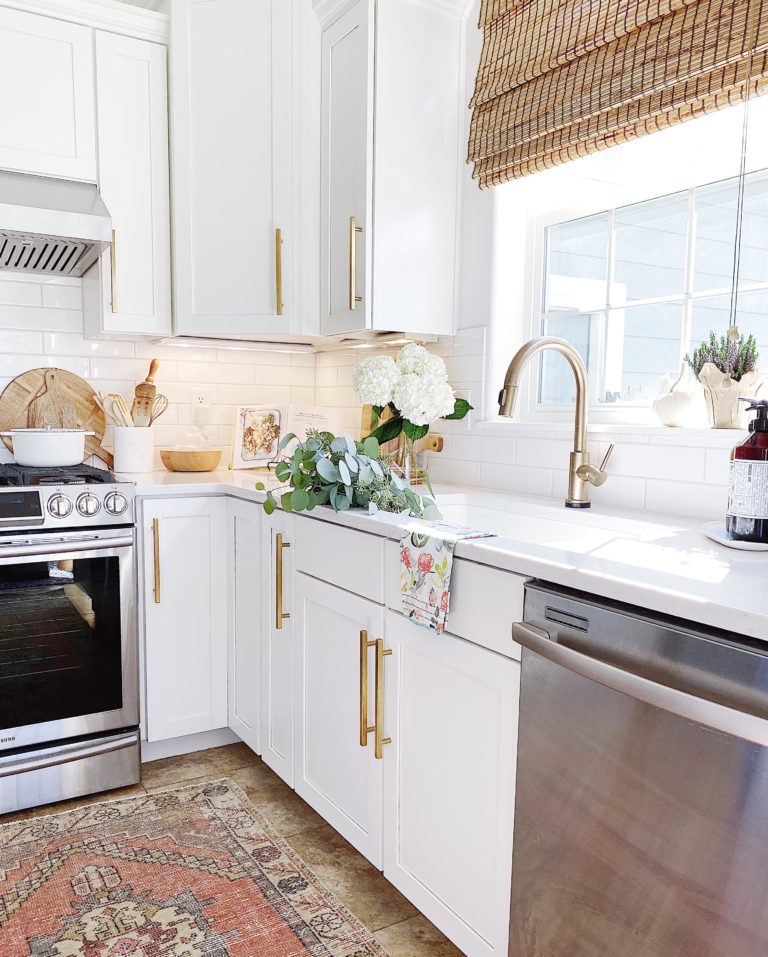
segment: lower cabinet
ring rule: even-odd
[[[388,612],[385,633],[391,656],[386,659],[386,733],[393,739],[384,756],[384,875],[468,956],[507,955],[512,852],[515,763],[519,686],[519,663],[449,634],[434,636],[393,612]]]
[[[293,516],[277,510],[271,515],[262,514],[259,544],[260,562],[264,572],[261,576],[260,616],[262,627],[260,678],[258,689],[262,760],[289,785],[294,785],[294,766],[295,710],[294,705],[295,665],[294,640],[296,623],[293,566]],[[252,586],[250,595],[255,596],[257,591]],[[251,692],[255,698],[258,690],[254,687]],[[261,512],[261,506],[254,506]]]
[[[181,498],[144,499],[142,506],[142,557],[146,679],[146,728],[148,740],[153,742],[169,738],[227,727],[227,617],[226,504],[223,498],[193,497]]]
[[[298,793],[374,865],[382,867],[382,761],[375,758],[373,735],[366,732],[375,723],[376,694],[375,683],[375,640],[383,638],[384,607],[299,572],[295,577],[294,592],[297,661],[296,678],[297,714],[298,718],[295,787]]]

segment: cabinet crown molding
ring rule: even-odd
[[[165,14],[144,9],[114,0],[3,0],[3,6],[26,12],[84,25],[90,27],[153,42],[167,43],[169,36],[169,17]]]
[[[312,6],[322,28],[324,28],[353,6],[356,0],[312,0]],[[409,0],[413,4],[431,9],[435,11],[463,18],[469,14],[473,5],[473,0]]]

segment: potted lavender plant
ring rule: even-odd
[[[750,335],[746,339],[742,336],[735,340],[726,335],[719,338],[711,331],[708,338],[694,351],[692,356],[686,356],[686,361],[703,386],[711,427],[734,429],[744,428],[743,408],[738,399],[756,397],[764,383],[764,378],[757,370],[758,351],[755,339]]]

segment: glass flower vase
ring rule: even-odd
[[[424,452],[417,449],[412,439],[411,440],[403,431],[398,438],[398,446],[390,461],[390,468],[399,476],[409,482],[411,486],[425,485],[427,471],[424,465]]]

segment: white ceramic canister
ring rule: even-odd
[[[154,442],[153,431],[151,427],[136,427],[114,426],[114,472],[119,473],[143,473],[152,472],[154,468]]]

